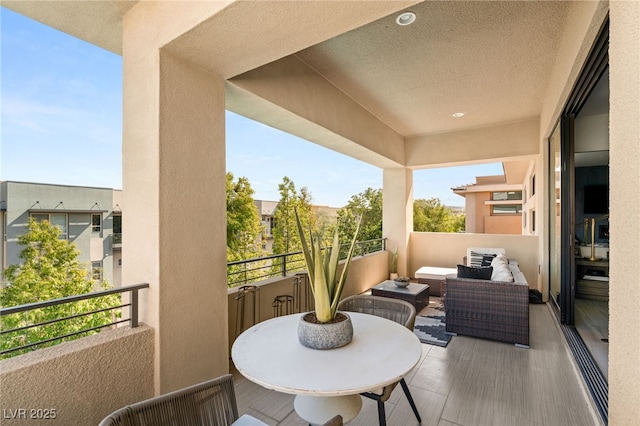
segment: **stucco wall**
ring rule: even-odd
[[[526,120],[461,131],[413,137],[406,140],[406,165],[410,167],[424,167],[429,165],[448,166],[463,164],[467,162],[490,161],[494,162],[516,157],[529,157],[538,155],[539,151],[538,140],[539,118],[533,118]]]
[[[489,215],[484,217],[484,223],[485,233],[490,234],[505,234],[522,235],[522,215],[509,215],[495,216]]]
[[[153,397],[153,329],[143,326],[136,328],[123,328],[104,331],[98,334],[12,358],[0,362],[0,381],[2,385],[1,405],[3,410],[2,424],[8,426],[29,425],[41,423],[63,425],[96,425],[108,414],[125,405]],[[48,410],[49,415],[55,415],[55,420],[31,419],[46,412],[40,410]],[[24,416],[18,410],[24,409]]]
[[[531,288],[536,288],[538,280],[538,263],[536,254],[538,242],[538,236],[476,234],[460,233],[436,233],[412,232],[410,242],[410,253],[411,277],[415,276],[415,271],[423,266],[445,267],[453,268],[462,263],[468,247],[500,247],[505,249],[508,257],[516,259]]]
[[[640,263],[638,259],[640,251],[640,223],[638,219],[640,208],[640,193],[636,190],[640,184],[640,53],[640,2],[610,1],[611,22],[609,51],[610,65],[610,222],[611,239],[610,265],[609,372],[609,425],[636,425],[640,417],[640,375],[640,294]]]

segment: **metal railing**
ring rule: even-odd
[[[105,312],[114,312],[130,306],[130,317],[123,319],[117,319],[104,323],[40,340],[1,350],[0,356],[27,349],[49,346],[48,344],[57,341],[71,340],[75,336],[86,334],[105,328],[128,322],[132,328],[138,326],[139,300],[138,291],[149,287],[148,283],[139,284],[79,295],[70,296],[56,299],[10,307],[0,309],[0,317],[3,321],[3,328],[0,332],[0,336],[4,339],[13,333],[23,332],[23,336],[28,331],[36,328],[58,324],[61,329],[64,322]],[[57,307],[65,305],[112,295],[120,295],[124,293],[130,293],[130,303],[122,303],[118,296],[118,304],[75,314],[68,315],[32,324],[26,324],[9,329],[4,329],[4,322],[9,316]]]
[[[254,283],[272,278],[289,276],[298,272],[304,271],[306,267],[303,255],[301,251],[285,253],[259,258],[229,262],[227,265],[227,279],[229,287],[234,287]],[[354,256],[363,256],[367,254],[382,251],[386,249],[386,239],[385,238],[357,242]],[[342,261],[346,257],[349,244],[344,244],[340,246],[340,258]]]

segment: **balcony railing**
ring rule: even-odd
[[[293,275],[306,269],[303,255],[301,251],[289,253],[238,261],[230,262],[227,265],[227,279],[229,287],[234,287],[254,283],[272,278]],[[367,254],[385,250],[386,248],[386,238],[377,239],[358,242],[356,247],[355,256],[363,256]],[[346,257],[349,244],[344,244],[340,246],[340,258],[342,261]]]
[[[51,346],[55,342],[59,343],[66,340],[72,340],[74,337],[91,333],[101,329],[127,323],[132,327],[138,327],[138,291],[149,287],[149,283],[144,283],[85,294],[70,296],[62,298],[10,307],[0,309],[0,317],[3,325],[0,335],[5,342],[14,341],[22,341],[23,343],[0,350],[0,357],[5,357],[9,354],[20,351],[24,352],[28,349],[33,350],[42,347]],[[15,317],[36,311],[43,312],[47,310],[56,311],[63,305],[73,304],[77,306],[79,302],[93,300],[107,296],[115,295],[119,296],[123,293],[130,293],[130,303],[121,303],[121,298],[117,296],[117,304],[85,312],[81,312],[69,315],[67,314],[51,315],[52,319],[31,324]],[[53,333],[57,330],[63,329],[65,324],[77,319],[85,318],[104,312],[113,312],[112,320],[107,322],[99,322],[95,324],[89,321],[89,326],[70,332],[58,334],[34,341],[26,338],[27,332],[45,327]],[[5,330],[5,325],[12,316],[17,320],[12,323],[20,323],[22,325]],[[119,318],[124,307],[131,307],[129,318]],[[72,309],[68,309],[64,312],[74,311]]]

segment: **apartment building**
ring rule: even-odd
[[[503,175],[495,176],[478,176],[475,183],[452,188],[454,193],[461,196],[465,199],[465,232],[472,233],[501,234],[511,234],[518,235],[523,234],[523,222],[527,215],[522,213],[523,197],[522,183],[512,184],[507,183],[507,178]]]
[[[0,219],[2,223],[3,240],[0,249],[1,267],[3,271],[10,265],[21,263],[19,256],[23,248],[18,243],[18,237],[25,232],[29,218],[40,220],[47,220],[61,229],[61,237],[75,244],[80,252],[79,260],[89,266],[95,279],[104,280],[117,287],[121,286],[122,253],[121,190],[114,189],[8,181],[1,181],[0,186]]]
[[[272,231],[276,225],[275,222],[275,213],[277,209],[278,201],[254,200],[263,228],[263,249],[270,253],[272,252],[274,239]],[[337,213],[340,208],[318,205],[312,205],[311,210],[318,219],[320,223],[326,223],[335,222],[338,216]]]

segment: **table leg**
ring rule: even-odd
[[[354,395],[328,396],[296,395],[294,402],[294,407],[297,414],[304,420],[312,425],[320,425],[326,422],[337,414],[342,415],[344,424],[356,417],[360,411],[362,404],[362,397],[358,394]]]

